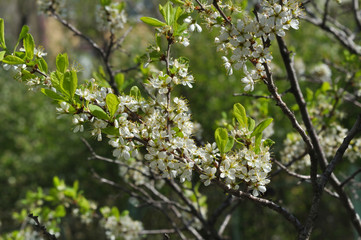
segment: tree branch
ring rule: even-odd
[[[357,176],[360,172],[361,174],[361,168],[357,170],[351,175],[347,178],[341,183],[340,187],[344,187],[347,183],[356,177],[356,174]]]
[[[282,216],[288,221],[299,231],[304,228],[300,222],[297,218],[297,217],[281,206],[269,200],[257,197],[254,196],[248,193],[242,192],[244,191],[235,190],[230,188],[225,184],[217,180],[212,180],[225,191],[228,193],[240,198],[245,198],[250,200],[260,205],[268,208],[278,213]]]
[[[31,212],[29,215],[28,213],[28,217],[34,220],[36,225],[33,226],[35,227],[37,231],[41,232],[48,240],[57,240],[56,236],[53,234],[51,234],[49,233],[44,225],[41,225],[41,224],[38,219],[38,216],[34,216]]]

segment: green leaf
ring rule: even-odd
[[[327,91],[331,89],[330,83],[328,82],[323,82],[323,83],[321,87],[321,91],[325,93]]]
[[[104,110],[100,107],[96,105],[89,104],[89,106],[88,106],[90,111],[92,115],[100,119],[107,120],[109,120],[109,117]]]
[[[112,207],[111,212],[111,214],[117,218],[121,217],[120,216],[120,215],[119,211],[117,207]],[[130,213],[126,210],[125,210],[121,213],[124,214],[122,213],[127,212],[129,213],[125,213],[127,214],[123,216],[125,216],[129,214]]]
[[[34,55],[34,51],[35,45],[34,40],[31,34],[27,33],[24,39],[23,44],[25,49],[26,57],[31,60],[31,58],[32,60]]]
[[[266,147],[271,147],[275,142],[274,141],[270,139],[266,139],[263,143],[263,146]]]
[[[62,54],[59,54],[56,58],[56,66],[58,71],[62,73],[64,73],[67,69],[69,64],[68,57],[66,53]]]
[[[53,178],[53,183],[55,187],[58,187],[60,185],[60,181],[58,177],[56,176],[54,177]]]
[[[107,6],[111,4],[111,0],[100,0],[101,5],[103,6]]]
[[[122,217],[128,216],[129,215],[129,211],[127,210],[123,210],[120,215]]]
[[[170,2],[169,1],[163,6],[160,5],[159,8],[160,11],[165,20],[165,21],[169,26],[173,26],[173,21],[175,16],[175,10]]]
[[[75,191],[76,193],[78,191],[79,187],[79,182],[77,179],[73,184],[73,188]]]
[[[42,88],[41,91],[42,93],[51,98],[54,100],[59,101],[64,101],[65,99],[64,97],[56,93],[55,92],[48,89]]]
[[[249,131],[253,131],[255,126],[255,122],[252,118],[248,117],[247,116],[248,122],[248,127]]]
[[[109,111],[111,117],[113,117],[116,112],[118,108],[118,106],[120,102],[118,98],[115,94],[109,93],[106,97],[106,104]]]
[[[184,4],[186,3],[180,0],[169,0],[175,4],[185,5]]]
[[[15,52],[21,40],[26,37],[27,34],[29,30],[29,27],[26,25],[23,26],[21,31],[16,45],[15,44],[14,52]]]
[[[229,135],[227,143],[225,147],[225,153],[229,152],[233,147],[234,145],[234,138],[230,136]]]
[[[4,58],[4,54],[5,56],[6,51],[0,51],[0,60],[1,62]]]
[[[12,65],[24,64],[25,62],[24,60],[18,57],[12,55],[8,55],[2,60],[3,62],[4,63]]]
[[[130,91],[130,96],[131,96],[138,100],[141,98],[141,93],[138,87],[137,86],[133,86]]]
[[[110,126],[108,127],[107,127],[103,129],[102,128],[102,132],[108,135],[119,135],[119,130],[120,129]]]
[[[38,63],[39,69],[40,71],[46,74],[48,71],[48,66],[45,60],[43,59],[45,58],[40,58],[39,60],[38,58]]]
[[[260,133],[256,136],[255,143],[255,153],[258,154],[259,154],[260,150],[260,146],[262,138],[262,132]]]
[[[157,33],[156,36],[156,44],[160,49],[161,47],[161,35],[160,37]]]
[[[77,75],[76,71],[72,70],[73,71],[68,72],[70,71],[65,72],[64,77],[62,83],[62,89],[65,91],[66,95],[70,96],[70,98],[74,98],[73,97],[77,88],[78,78],[77,80]]]
[[[5,39],[4,30],[5,29],[4,26],[4,21],[1,17],[0,19],[0,46],[2,49],[6,49]]]
[[[240,103],[236,103],[233,108],[233,112],[236,118],[239,123],[241,128],[246,127],[247,127],[247,117],[245,109]]]
[[[265,128],[269,126],[273,120],[272,118],[269,118],[265,120],[258,124],[256,128],[254,130],[251,135],[251,137],[256,136],[257,136],[263,132]]]
[[[120,73],[116,74],[114,78],[115,80],[115,82],[119,91],[119,92],[123,92],[122,91],[124,87],[124,74]]]
[[[62,91],[61,86],[60,88],[60,83],[63,81],[64,75],[61,73],[57,71],[53,72],[51,72],[50,77],[52,84],[52,86],[56,89],[60,91]]]
[[[307,102],[312,102],[313,100],[314,95],[313,91],[309,88],[306,88],[306,98]]]
[[[140,20],[149,25],[156,27],[161,27],[166,25],[167,24],[155,18],[149,17],[143,17],[141,18],[140,19]]]
[[[65,216],[66,215],[66,211],[64,206],[62,205],[58,205],[55,210],[54,218],[55,217],[60,217],[60,218]]]
[[[226,146],[228,141],[228,133],[226,129],[224,128],[217,128],[215,132],[215,137],[216,143],[222,155],[225,153]]]

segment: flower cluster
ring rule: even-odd
[[[36,2],[38,9],[39,13],[43,13],[47,14],[50,10],[59,12],[61,15],[66,14],[66,10],[65,6],[66,4],[66,0],[36,0]]]
[[[284,148],[281,154],[282,163],[283,162],[287,164],[294,160],[296,161],[290,166],[290,169],[295,170],[301,170],[306,168],[310,166],[310,160],[309,155],[305,155],[306,148],[304,143],[299,135],[295,133],[290,133],[287,137],[284,142]],[[326,157],[331,158],[335,156],[337,150],[342,143],[343,139],[347,134],[348,130],[339,125],[334,123],[319,134],[319,140],[324,151]],[[344,155],[349,161],[354,162],[361,157],[359,154],[361,150],[361,139],[356,139],[352,141]]]
[[[91,128],[91,134],[101,141],[107,136],[109,145],[113,147],[113,156],[119,161],[126,163],[134,160],[131,171],[139,173],[137,179],[131,178],[139,184],[145,183],[144,177],[150,172],[155,173],[165,178],[179,178],[181,182],[192,180],[193,173],[197,172],[205,185],[209,185],[212,181],[221,181],[230,188],[238,189],[240,184],[245,184],[256,196],[266,191],[266,186],[269,182],[267,175],[271,169],[269,149],[269,144],[262,140],[262,130],[258,130],[258,137],[252,132],[255,126],[254,120],[243,116],[251,124],[243,126],[235,124],[229,136],[236,145],[229,148],[226,152],[215,143],[209,143],[204,146],[197,145],[193,135],[194,127],[186,99],[171,96],[172,90],[180,85],[193,88],[194,78],[189,69],[188,59],[183,58],[174,59],[169,56],[159,55],[159,61],[166,61],[166,71],[154,71],[144,84],[148,97],[143,97],[139,89],[133,86],[129,94],[123,92],[117,97],[108,85],[93,79],[78,86],[77,74],[75,69],[68,69],[68,60],[66,54],[60,54],[57,58],[57,70],[48,74],[44,67],[35,74],[28,70],[28,76],[21,79],[35,87],[42,88],[42,92],[59,103],[57,110],[61,115],[72,114],[73,132],[79,132],[84,131],[84,124],[88,123]],[[112,29],[123,26],[124,20],[117,4],[111,4],[103,7]],[[270,57],[267,49],[263,49],[253,37],[241,41],[251,43],[255,51],[252,52],[253,59],[257,58],[258,71],[262,67],[261,62],[266,62]],[[189,30],[201,31],[201,27],[192,18],[186,18],[185,24],[179,25],[184,29],[181,33],[173,32],[181,36],[187,36]],[[221,41],[225,41],[232,35],[241,34],[241,21],[239,27],[228,29],[223,26]],[[163,26],[158,29],[169,29],[158,33],[170,38],[169,26]],[[112,9],[116,9],[114,14],[118,17],[112,20]],[[20,72],[32,66],[25,65]],[[167,44],[174,44],[173,40],[169,40]],[[145,163],[145,167],[141,167],[138,163]],[[140,156],[140,152],[144,153],[143,160]],[[239,51],[237,46],[234,52]],[[40,61],[38,56],[35,61]],[[249,34],[250,30],[244,30]],[[233,29],[232,33],[227,31]]]
[[[281,4],[280,1],[270,0],[272,1],[262,1],[259,10],[255,12],[255,17],[248,16],[247,13],[233,6],[226,4],[220,6],[223,10],[233,13],[242,14],[243,18],[237,19],[236,23],[232,23],[223,20],[220,13],[214,10],[211,5],[205,6],[204,16],[205,22],[208,27],[220,27],[220,35],[214,40],[218,45],[218,50],[223,52],[227,55],[222,57],[227,72],[231,75],[233,72],[233,68],[237,70],[243,70],[245,76],[241,81],[244,85],[244,91],[253,91],[256,82],[266,78],[266,67],[270,68],[267,64],[272,60],[272,56],[269,50],[270,42],[276,36],[285,37],[285,31],[291,28],[298,29],[299,21],[296,19],[300,16],[301,11],[297,0],[283,0]],[[256,69],[249,70],[247,65],[250,62]]]
[[[129,213],[126,211],[120,214],[119,213],[116,208],[111,209],[108,207],[102,207],[101,212],[104,217],[101,221],[101,225],[104,227],[107,239],[112,240],[132,240],[141,239],[139,232],[143,229],[142,222],[136,221],[129,217]],[[117,214],[113,214],[115,209],[116,209]]]
[[[114,2],[109,5],[105,6],[97,6],[97,15],[96,13],[97,18],[96,19],[98,24],[96,25],[103,31],[110,31],[114,33],[124,28],[125,23],[127,22],[127,18],[124,9],[124,4],[121,4],[117,2]]]

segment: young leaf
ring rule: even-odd
[[[263,143],[263,146],[266,147],[271,147],[275,142],[274,141],[270,139],[266,139]]]
[[[186,3],[180,0],[169,0],[175,4],[185,5],[184,4]]]
[[[256,134],[255,145],[255,153],[258,154],[259,154],[260,150],[260,146],[262,138],[262,132],[260,133],[257,135]]]
[[[226,146],[228,141],[228,133],[226,129],[224,128],[217,128],[215,132],[215,137],[216,143],[222,155],[225,153]]]
[[[16,46],[15,44],[14,52],[15,52],[21,40],[25,37],[26,37],[27,32],[28,34],[29,27],[26,25],[25,24],[22,28],[21,32],[18,39]]]
[[[236,118],[240,125],[240,127],[247,127],[247,116],[245,110],[245,109],[240,103],[236,103],[233,108],[233,112]]]
[[[41,91],[42,93],[51,98],[54,100],[59,101],[64,101],[65,99],[64,97],[56,93],[55,92],[48,89],[46,89],[42,88]]]
[[[173,26],[173,21],[175,17],[175,10],[170,2],[168,2],[163,6],[159,6],[160,11],[166,22],[169,26]]]
[[[50,75],[50,77],[52,84],[53,87],[60,91],[61,90],[60,85],[63,80],[63,74],[57,71],[56,72],[52,72]]]
[[[26,57],[31,60],[31,58],[32,60],[34,55],[34,51],[35,45],[34,40],[31,34],[27,33],[23,41],[23,44],[25,49]]]
[[[322,86],[321,87],[321,91],[324,93],[331,89],[330,83],[328,82],[323,82]]]
[[[25,62],[24,60],[18,57],[12,55],[8,55],[2,60],[3,62],[4,63],[12,65],[24,64]]]
[[[59,54],[56,58],[56,66],[58,71],[62,73],[64,73],[67,69],[69,64],[68,59],[68,57],[66,53],[62,54]]]
[[[224,151],[225,151],[226,154],[228,152],[233,148],[234,144],[234,138],[230,136],[229,135],[228,140],[226,146]]]
[[[56,176],[54,177],[53,178],[53,184],[56,188],[57,187],[60,185],[60,179]]]
[[[253,131],[255,126],[255,122],[252,118],[248,117],[247,116],[248,122],[248,127],[249,131]]]
[[[143,17],[141,18],[140,19],[140,20],[147,24],[152,26],[157,27],[165,26],[167,24],[155,18],[149,17]]]
[[[4,21],[1,17],[0,19],[0,46],[2,49],[6,49],[5,39],[4,30]]]
[[[66,215],[66,211],[64,206],[62,205],[58,205],[55,210],[54,218],[55,217],[56,218],[60,218],[65,216]]]
[[[256,136],[260,134],[262,134],[262,132],[263,132],[265,128],[269,126],[273,120],[272,118],[269,118],[265,120],[258,124],[256,128],[254,130],[251,135],[251,137]]]
[[[67,95],[71,97],[69,98],[73,98],[73,97],[77,88],[77,83],[78,81],[76,71],[71,71],[65,72],[63,81],[62,82],[62,87],[66,94]]]
[[[115,94],[109,93],[106,97],[106,104],[109,111],[111,117],[113,117],[116,112],[118,108],[118,106],[120,102],[118,98]]]
[[[5,56],[6,51],[0,51],[0,60],[1,62],[4,58],[4,54]]]
[[[119,92],[123,92],[122,91],[124,87],[124,74],[120,73],[116,74],[114,78],[115,80],[115,82],[119,91]]]
[[[107,127],[103,129],[102,128],[102,132],[108,135],[119,135],[119,129],[111,126],[110,126],[108,127]]]
[[[138,87],[137,86],[133,86],[130,91],[130,96],[132,96],[136,99],[139,99],[141,97],[141,93]]]
[[[43,72],[43,73],[47,73],[48,71],[48,66],[46,62],[43,58],[40,58],[38,61],[39,70]]]
[[[104,110],[100,107],[96,105],[89,104],[89,106],[88,106],[90,111],[92,115],[100,119],[107,120],[109,120],[109,117]]]
[[[102,6],[106,6],[110,5],[111,1],[112,0],[100,0],[100,2]]]

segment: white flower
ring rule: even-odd
[[[248,92],[249,91],[253,91],[254,89],[254,83],[253,79],[249,76],[247,76],[243,78],[242,77],[241,82],[245,84],[244,91]]]
[[[214,167],[208,167],[204,172],[204,174],[200,175],[200,178],[203,180],[205,180],[204,185],[206,186],[210,185],[211,181],[211,180],[215,178],[216,168]]]
[[[198,25],[196,21],[192,20],[192,17],[190,16],[188,17],[185,19],[184,18],[184,22],[190,24],[189,26],[189,30],[190,32],[194,32],[196,30],[198,32],[202,32],[202,29],[200,25],[199,24]]]

